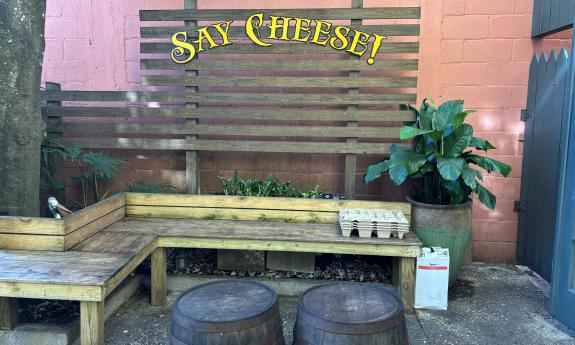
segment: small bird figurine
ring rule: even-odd
[[[48,205],[49,209],[53,215],[55,219],[59,219],[73,213],[71,211],[59,203],[56,198],[52,196],[48,198]]]

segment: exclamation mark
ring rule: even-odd
[[[374,64],[374,59],[381,45],[382,40],[387,39],[387,38],[388,37],[375,34],[374,33],[375,39],[372,45],[372,50],[370,54],[370,58],[367,59],[367,63],[370,65]]]

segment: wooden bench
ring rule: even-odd
[[[143,234],[136,236],[131,234],[107,232],[94,236],[99,245],[91,245],[95,242],[90,238],[78,247],[66,252],[15,250],[0,250],[0,308],[0,329],[13,327],[17,322],[18,307],[15,298],[33,298],[80,301],[80,325],[82,345],[102,345],[104,341],[104,302],[107,296],[147,257],[153,252],[157,245],[156,236]]]
[[[38,298],[76,300],[81,301],[82,345],[103,344],[104,321],[102,310],[105,297],[148,256],[152,254],[152,304],[160,305],[166,302],[166,261],[165,248],[171,247],[190,248],[247,249],[388,256],[396,258],[395,273],[400,293],[408,311],[412,310],[413,302],[415,257],[419,257],[422,243],[410,232],[402,239],[378,239],[342,238],[337,223],[338,209],[349,207],[400,209],[409,216],[411,206],[406,203],[299,199],[126,193],[117,195],[82,211],[83,227],[90,226],[91,231],[84,231],[78,244],[66,251],[65,246],[54,249],[63,251],[0,250],[3,265],[0,269],[0,296],[11,298]],[[31,245],[34,250],[41,247],[43,239],[51,247],[57,238],[66,243],[65,231],[56,231],[76,222],[79,216],[59,220],[6,217],[0,217],[0,238],[6,231],[22,250],[25,242],[17,237],[37,236]],[[13,315],[15,306],[12,299],[0,298],[0,315]],[[115,220],[118,204],[125,217]],[[44,223],[51,227],[41,230]],[[110,225],[107,218],[115,219]],[[12,229],[16,223],[18,231]],[[3,323],[9,325],[9,319]]]

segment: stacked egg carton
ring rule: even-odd
[[[353,230],[357,230],[361,238],[370,238],[374,232],[380,238],[390,238],[392,234],[397,238],[402,239],[404,234],[409,231],[410,224],[402,211],[398,210],[376,209],[341,209],[339,215],[339,222],[343,237],[350,237]]]

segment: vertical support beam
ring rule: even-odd
[[[399,287],[400,285],[400,258],[398,257],[392,257],[392,284]]]
[[[104,301],[97,302],[89,301],[81,301],[80,306],[80,321],[81,345],[104,345],[104,325],[105,321],[104,308]]]
[[[199,151],[192,151],[186,150],[186,190],[188,194],[197,194],[200,192],[199,187]],[[197,0],[184,0],[184,9],[197,9]],[[186,135],[186,143],[189,144],[198,139],[198,135]],[[198,70],[186,70],[186,77],[193,77],[198,76]],[[198,119],[188,119],[186,121],[186,126],[192,126],[198,123]],[[191,20],[185,22],[186,27],[197,27],[197,21]],[[192,86],[186,86],[186,92],[191,92],[193,93],[198,92],[198,87]],[[186,107],[191,108],[197,108],[199,103],[186,103]]]
[[[65,180],[65,173],[64,160],[58,155],[52,155],[49,163],[53,174],[53,182],[55,187],[57,188],[61,186],[62,189],[57,189],[53,191],[54,195],[62,205],[66,205]],[[52,130],[57,129],[61,129],[63,124],[63,119],[61,114],[47,116],[48,138],[55,140],[62,136],[62,132],[49,132]],[[61,91],[61,85],[57,83],[46,82],[46,91]],[[47,105],[54,107],[61,107],[61,101],[48,101]]]
[[[409,257],[401,257],[399,262],[400,276],[400,283],[399,285],[400,295],[403,301],[406,314],[407,313],[414,313],[414,302],[415,280],[415,265],[416,259]]]
[[[0,330],[10,330],[14,328],[18,324],[19,320],[18,305],[18,299],[16,298],[4,297],[0,297]]]
[[[157,306],[161,305],[165,305],[167,300],[166,295],[167,278],[166,273],[166,255],[165,248],[159,247],[153,251],[151,258],[151,304]]]
[[[349,199],[355,199],[356,193],[356,182],[357,160],[356,154],[346,154],[345,167],[345,196]],[[352,8],[363,8],[363,0],[352,0]],[[359,95],[359,88],[348,88],[348,94],[355,95]],[[357,26],[362,24],[362,19],[353,19],[351,22],[351,27]],[[351,77],[360,78],[360,71],[349,71],[348,75]],[[349,110],[355,110],[359,108],[359,104],[351,104],[346,108]],[[347,122],[347,127],[356,127],[358,126],[357,122]],[[347,138],[345,142],[352,143],[357,142],[357,138]],[[351,57],[351,59],[357,59],[360,57]]]

